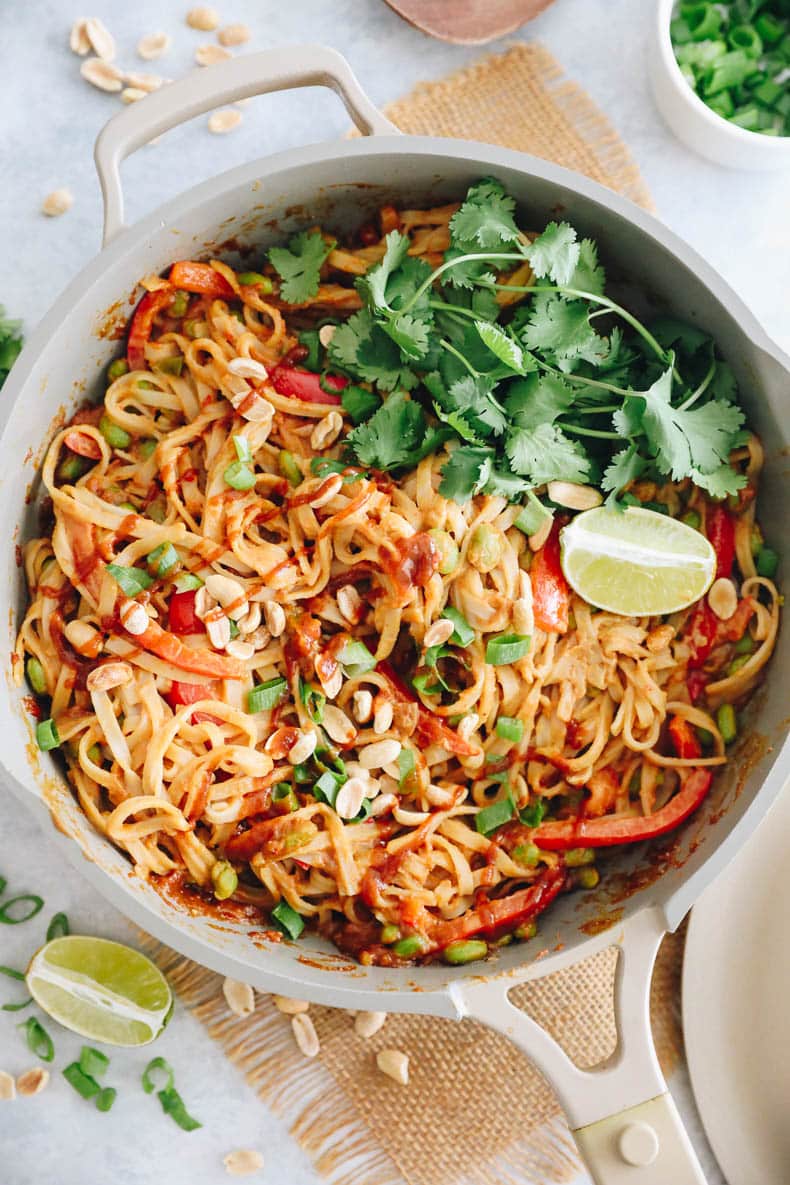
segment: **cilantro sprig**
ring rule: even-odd
[[[328,256],[336,245],[334,240],[325,240],[320,231],[300,232],[290,239],[287,247],[272,247],[269,252],[269,260],[281,278],[280,297],[289,304],[300,304],[309,300],[317,294],[320,281],[320,270]]]
[[[496,179],[486,178],[474,185],[450,222],[450,246],[438,268],[410,254],[410,239],[394,230],[387,236],[383,258],[356,282],[364,307],[338,328],[328,349],[332,366],[390,396],[348,435],[350,457],[370,468],[403,472],[446,445],[440,493],[461,503],[482,492],[521,501],[529,490],[555,480],[597,484],[615,504],[624,488],[640,477],[690,479],[717,498],[736,492],[745,481],[729,464],[730,453],[742,439],[743,414],[735,403],[735,380],[708,336],[694,327],[663,317],[649,327],[605,292],[606,277],[593,240],[581,239],[567,222],[551,222],[531,241],[515,222],[515,202]]]

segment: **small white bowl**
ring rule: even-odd
[[[656,103],[671,130],[690,148],[715,163],[737,169],[762,170],[790,168],[790,137],[771,137],[743,129],[715,113],[696,94],[684,77],[676,60],[670,36],[670,24],[676,0],[657,0],[648,50],[648,70]]]

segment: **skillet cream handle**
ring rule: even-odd
[[[144,101],[131,104],[108,122],[97,138],[94,155],[104,202],[103,245],[107,245],[123,228],[124,201],[119,166],[124,159],[155,137],[179,124],[222,105],[261,94],[309,86],[325,86],[338,94],[355,126],[365,135],[398,134],[398,129],[383,116],[365,94],[345,58],[329,47],[313,45],[281,48],[235,58],[206,68],[200,68],[148,95]]]
[[[509,993],[519,977],[455,983],[453,990],[459,1012],[498,1030],[520,1047],[557,1091],[580,1151],[596,1185],[705,1185],[704,1175],[668,1090],[654,1050],[650,1025],[650,986],[656,953],[665,929],[664,918],[658,911],[647,910],[629,919],[620,935],[620,950],[615,979],[615,1007],[619,1042],[614,1052],[600,1067],[581,1071],[538,1023],[509,1000]],[[587,1020],[582,1012],[578,1018],[580,1025]]]

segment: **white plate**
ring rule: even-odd
[[[790,789],[788,785],[747,846],[693,908],[686,947],[683,974],[683,1016],[686,1051],[693,1089],[708,1137],[729,1185],[787,1185],[790,1180],[790,861]]]

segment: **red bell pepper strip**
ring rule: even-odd
[[[566,871],[561,865],[557,867],[547,867],[530,886],[505,897],[494,899],[469,910],[458,918],[440,921],[427,933],[432,950],[442,950],[451,943],[481,935],[492,937],[510,931],[532,919],[547,908],[560,892],[566,881]]]
[[[725,507],[719,504],[711,506],[706,515],[706,534],[716,554],[716,578],[730,577],[735,557],[735,530],[733,517]]]
[[[535,625],[545,632],[564,633],[568,630],[570,599],[569,588],[562,571],[560,562],[559,523],[555,521],[548,537],[542,548],[536,553],[532,561],[530,572],[533,595],[533,608]]]
[[[690,647],[690,654],[687,667],[691,670],[699,669],[704,663],[714,646],[719,625],[719,620],[713,612],[708,603],[706,598],[702,598],[695,606],[684,632],[684,637]]]
[[[157,314],[171,304],[175,291],[169,286],[145,294],[138,304],[130,325],[127,342],[127,362],[131,370],[146,369],[145,346],[151,336],[154,320]]]
[[[201,684],[187,683],[173,680],[169,691],[165,697],[173,709],[188,704],[193,704],[205,699],[211,699],[215,697],[215,688],[213,683]]]
[[[237,294],[222,274],[207,264],[190,261],[179,261],[172,265],[168,278],[170,283],[174,288],[215,298],[230,299],[236,298]]]
[[[83,457],[93,460],[97,460],[101,458],[101,449],[97,441],[92,437],[75,430],[68,433],[64,439],[64,443],[69,450]]]
[[[696,703],[704,692],[710,679],[704,672],[697,670],[687,672],[685,683],[692,704]]]
[[[171,632],[178,635],[183,635],[201,632],[205,629],[203,622],[197,615],[195,609],[195,590],[172,593],[168,607],[168,625]]]
[[[543,823],[532,834],[533,841],[542,849],[558,851],[579,847],[599,847],[638,842],[657,837],[676,828],[698,808],[708,793],[712,782],[712,774],[706,769],[696,768],[687,775],[678,793],[663,807],[652,815],[605,816],[596,818],[580,818]]]
[[[145,633],[138,635],[129,635],[135,644],[154,654],[178,668],[193,674],[204,675],[211,679],[243,679],[247,673],[243,664],[230,656],[205,649],[193,649],[182,642],[176,635],[165,630],[154,621],[150,621]]]
[[[324,382],[333,386],[338,393],[326,391],[319,385],[322,376],[281,363],[269,372],[269,381],[277,393],[289,398],[295,398],[305,402],[335,406],[340,405],[342,401],[339,393],[350,383],[344,376],[332,375],[323,376]]]
[[[416,695],[400,677],[388,662],[380,661],[375,669],[388,680],[397,698],[403,701],[418,704],[418,721],[414,735],[419,744],[424,746],[436,744],[459,756],[471,756],[475,751],[474,747],[464,740],[438,717],[418,701]]]
[[[669,734],[677,756],[683,759],[694,759],[702,756],[702,747],[694,728],[685,718],[678,716],[673,716],[669,723]]]

